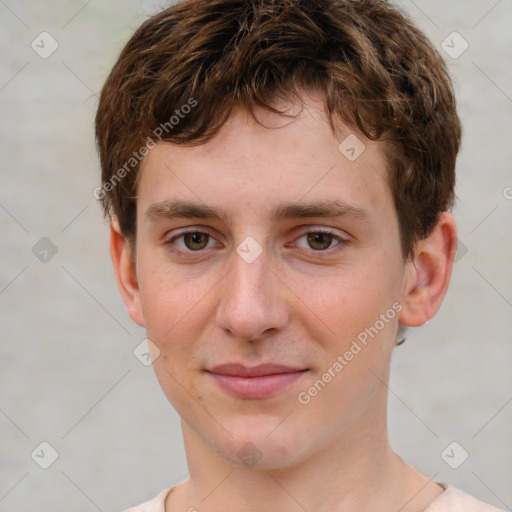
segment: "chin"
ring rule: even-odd
[[[311,439],[303,439],[304,430],[299,428],[295,430],[292,423],[285,425],[290,419],[286,419],[280,424],[284,417],[276,419],[275,417],[257,421],[248,417],[245,422],[238,421],[236,428],[226,425],[227,430],[232,433],[233,438],[226,434],[222,439],[215,439],[214,451],[226,460],[233,464],[250,469],[267,470],[281,469],[294,466],[304,459],[305,455],[299,448],[311,445]]]

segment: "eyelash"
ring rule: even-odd
[[[214,238],[212,231],[206,228],[199,229],[195,228],[182,231],[172,237],[164,242],[170,252],[183,256],[196,253],[199,254],[203,253],[206,249],[195,250],[197,251],[189,250],[185,250],[177,249],[172,246],[173,242],[178,239],[189,233],[196,233],[205,234],[212,238]],[[297,241],[308,234],[325,234],[331,236],[339,242],[334,248],[330,247],[324,250],[319,250],[309,249],[315,253],[320,254],[329,252],[337,247],[341,248],[349,244],[349,240],[345,239],[338,235],[333,231],[328,229],[314,229],[304,231],[297,237]]]

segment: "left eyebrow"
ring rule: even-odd
[[[296,203],[286,202],[278,204],[271,212],[271,218],[277,221],[292,218],[308,218],[319,217],[326,218],[349,217],[369,222],[373,218],[369,211],[343,200],[329,200],[320,202],[302,203]],[[181,218],[187,218],[218,219],[228,224],[232,217],[228,212],[199,202],[180,200],[166,200],[150,205],[147,209],[145,215],[151,218],[162,218],[166,219]]]
[[[298,218],[321,217],[323,218],[350,217],[366,221],[370,221],[371,215],[368,210],[362,208],[342,200],[328,200],[328,201],[308,203],[284,203],[277,206],[272,213],[272,217],[276,220],[291,218]]]

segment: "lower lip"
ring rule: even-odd
[[[295,382],[307,372],[307,370],[302,371],[253,377],[232,376],[208,372],[221,388],[230,394],[238,398],[247,399],[262,399],[270,397],[276,394]]]

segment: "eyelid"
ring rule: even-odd
[[[171,240],[188,233],[194,233],[198,232],[203,233],[203,232],[209,234],[213,236],[213,229],[210,228],[206,226],[202,226],[201,225],[197,226],[191,226],[183,228],[177,230],[173,230],[173,236],[167,240]],[[165,236],[162,238],[166,238]]]
[[[170,244],[179,238],[189,233],[203,233],[208,234],[211,238],[215,239],[214,233],[212,229],[205,226],[193,226],[181,229],[177,231],[169,238],[163,237],[164,244]],[[185,252],[192,253],[195,252],[199,253],[205,250],[197,251],[191,251],[189,250]],[[185,251],[183,251],[180,249],[181,253]]]

